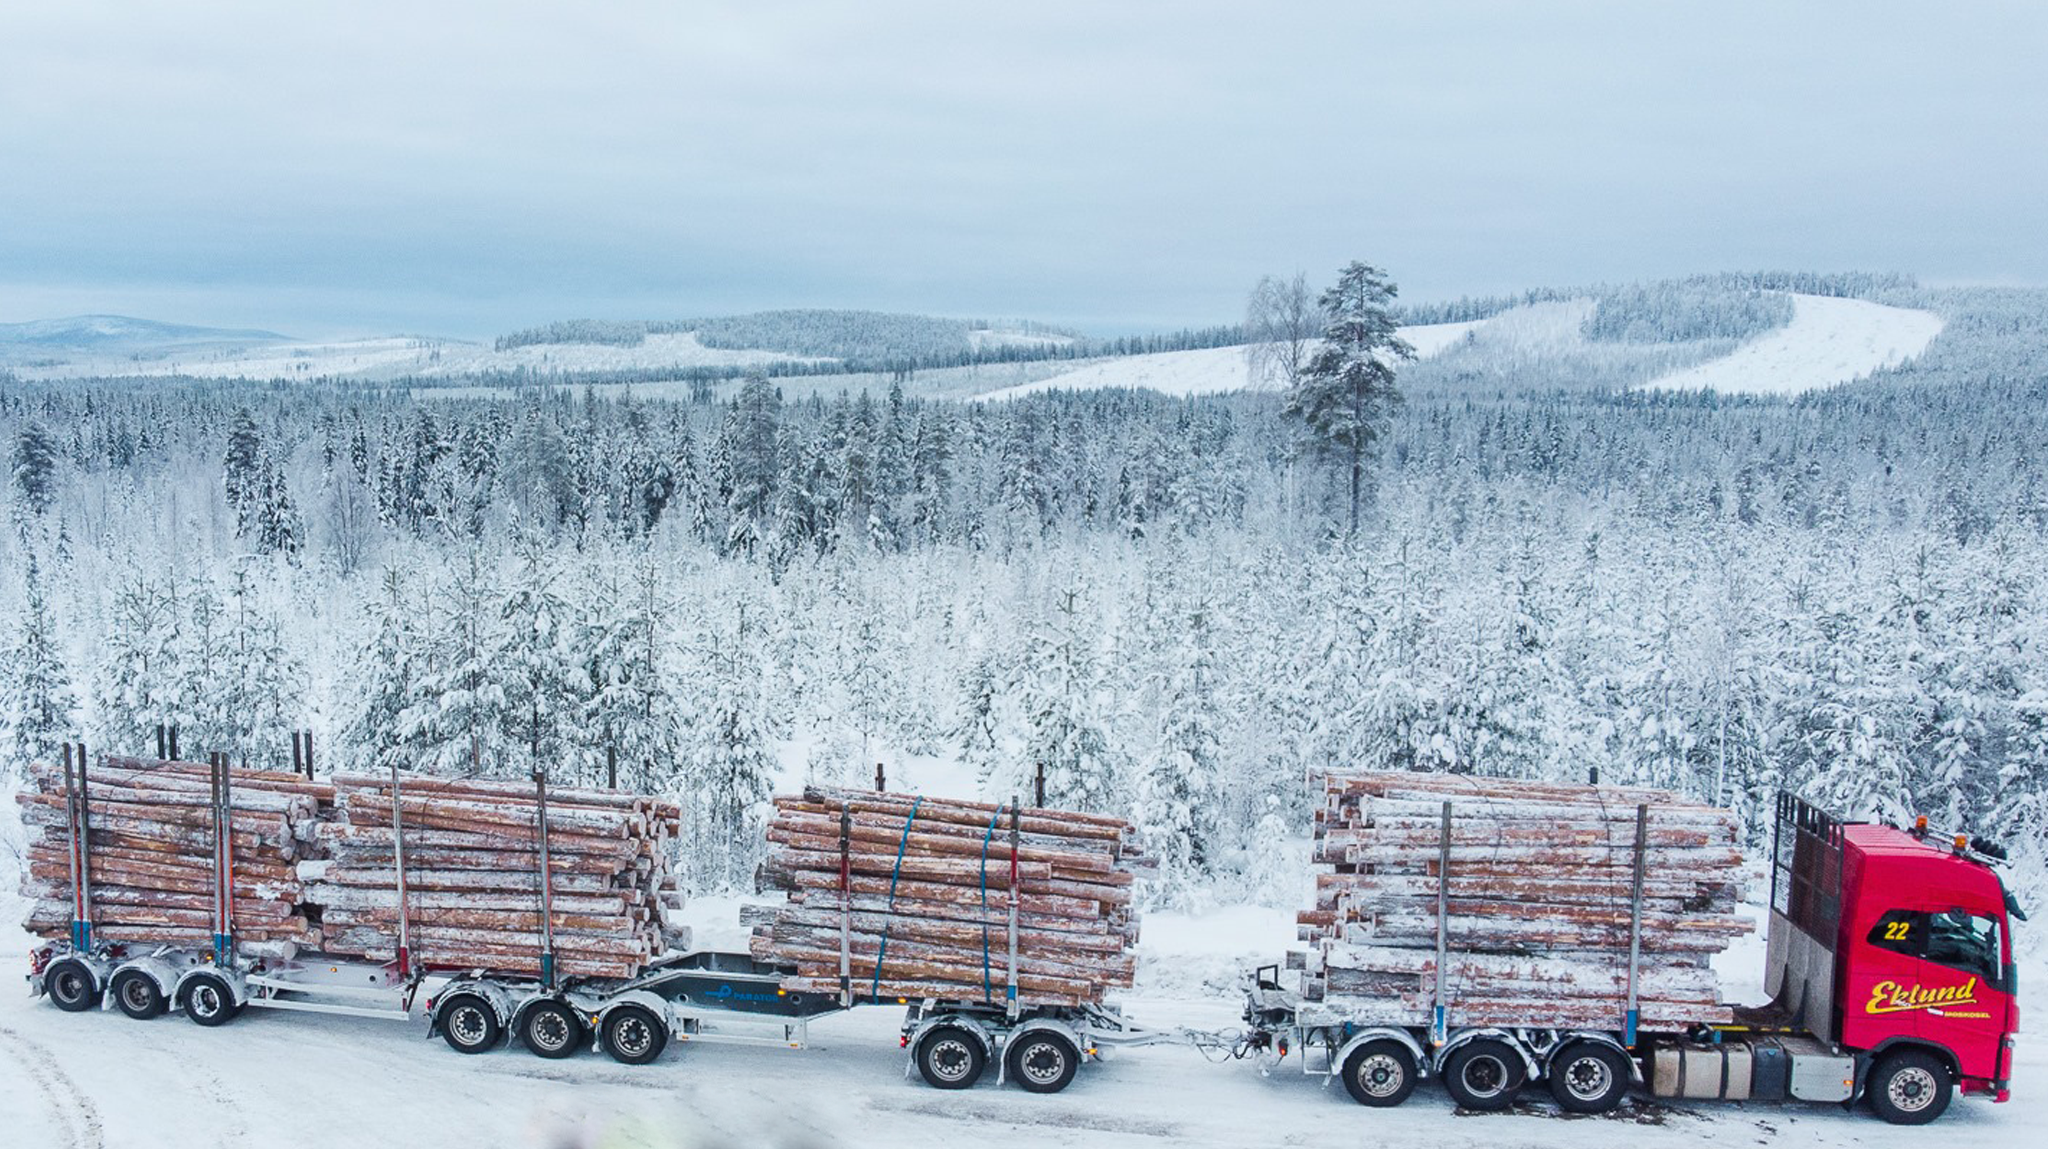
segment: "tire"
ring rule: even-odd
[[[1869,1077],[1868,1093],[1873,1109],[1885,1122],[1896,1125],[1924,1125],[1940,1117],[1950,1103],[1953,1093],[1953,1082],[1946,1065],[1931,1054],[1918,1050],[1905,1050],[1886,1056]]]
[[[1071,1041],[1057,1032],[1040,1030],[1011,1039],[1005,1054],[1007,1077],[1026,1091],[1041,1094],[1057,1093],[1070,1085],[1078,1071],[1082,1057]]]
[[[641,1006],[628,1004],[617,1007],[604,1016],[601,1031],[602,1045],[608,1054],[621,1063],[639,1065],[654,1061],[663,1052],[669,1037],[665,1023],[651,1011]]]
[[[84,962],[75,958],[66,958],[53,963],[44,973],[43,987],[54,1005],[66,1012],[82,1012],[96,1007],[101,1003],[102,992],[90,967]]]
[[[1604,1114],[1619,1107],[1631,1087],[1631,1065],[1622,1053],[1601,1043],[1581,1040],[1569,1043],[1549,1063],[1546,1073],[1551,1094],[1561,1110],[1578,1114]]]
[[[1480,1038],[1459,1047],[1446,1060],[1443,1077],[1445,1089],[1461,1108],[1477,1111],[1498,1111],[1509,1108],[1526,1078],[1526,1067],[1519,1050],[1498,1039]]]
[[[943,1025],[930,1030],[918,1043],[915,1053],[917,1068],[927,1084],[939,1089],[954,1090],[970,1088],[978,1081],[985,1068],[986,1053],[980,1039],[964,1028],[952,1025]]]
[[[1374,1040],[1361,1045],[1346,1058],[1342,1068],[1342,1079],[1347,1091],[1356,1102],[1369,1107],[1384,1108],[1400,1105],[1413,1093],[1419,1078],[1419,1070],[1413,1054],[1406,1046],[1395,1040]]]
[[[582,1048],[586,1039],[586,1030],[576,1012],[565,1003],[555,1000],[541,1000],[529,1004],[519,1017],[516,1028],[522,1042],[532,1053],[545,1058],[556,1059],[572,1056]]]
[[[444,1040],[455,1051],[466,1054],[480,1054],[494,1048],[503,1037],[503,1026],[493,1006],[484,997],[471,993],[462,993],[442,1003],[436,1018]]]
[[[241,1011],[227,982],[216,974],[200,973],[188,978],[178,990],[178,1000],[180,1007],[193,1022],[204,1027],[218,1027],[234,1019]]]
[[[153,1019],[166,1012],[170,1003],[153,977],[138,969],[128,969],[117,973],[111,981],[110,990],[117,1007],[128,1017],[139,1020]]]

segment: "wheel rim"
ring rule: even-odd
[[[1020,1067],[1024,1076],[1035,1084],[1049,1084],[1058,1080],[1066,1071],[1067,1061],[1065,1053],[1055,1042],[1037,1042],[1026,1048],[1020,1060]]]
[[[1491,1054],[1480,1054],[1467,1061],[1461,1073],[1461,1080],[1467,1091],[1477,1098],[1492,1098],[1504,1092],[1507,1079],[1507,1068],[1500,1058]]]
[[[1894,1107],[1902,1112],[1915,1113],[1925,1110],[1933,1103],[1938,1090],[1938,1085],[1933,1074],[1924,1068],[1910,1065],[1894,1073],[1886,1087],[1887,1098]]]
[[[935,1076],[950,1082],[964,1079],[968,1073],[972,1062],[971,1052],[963,1041],[952,1038],[946,1038],[933,1043],[929,1048],[926,1059]]]
[[[469,1046],[481,1044],[487,1032],[487,1023],[482,1010],[476,1006],[465,1004],[454,1011],[448,1022],[449,1030],[462,1045]]]
[[[51,979],[52,993],[58,1000],[67,1002],[81,1000],[85,993],[85,985],[83,975],[73,968],[67,967],[58,971]]]
[[[551,1051],[560,1050],[570,1043],[569,1025],[559,1011],[552,1009],[539,1009],[528,1026],[528,1037],[536,1046]]]
[[[1403,1069],[1397,1059],[1390,1054],[1378,1053],[1361,1059],[1354,1075],[1360,1088],[1369,1095],[1376,1098],[1385,1098],[1391,1096],[1399,1090],[1405,1076]]]
[[[1612,1087],[1614,1078],[1612,1070],[1605,1059],[1591,1055],[1574,1058],[1564,1069],[1563,1079],[1567,1092],[1576,1099],[1583,1101],[1594,1101],[1604,1098]]]
[[[124,1005],[135,1011],[145,1011],[153,1005],[155,995],[152,987],[148,985],[142,976],[134,975],[124,980],[119,994]]]
[[[613,1027],[614,1047],[628,1056],[639,1056],[645,1053],[651,1044],[652,1029],[645,1021],[637,1016],[626,1016]]]
[[[193,1011],[198,1016],[210,1018],[220,1013],[222,999],[219,990],[213,984],[201,983],[195,987],[190,1000]]]

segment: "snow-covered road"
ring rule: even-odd
[[[966,1093],[941,1093],[905,1076],[892,1009],[868,1008],[817,1023],[811,1050],[675,1045],[654,1065],[631,1069],[594,1054],[547,1062],[514,1047],[471,1058],[457,1055],[416,1025],[250,1011],[222,1030],[203,1029],[176,1015],[139,1023],[112,1012],[67,1015],[20,992],[0,998],[0,1145],[51,1147],[492,1146],[894,1146],[1085,1145],[1089,1147],[1422,1144],[1453,1149],[1512,1146],[1682,1146],[1712,1141],[1794,1145],[1926,1146],[1929,1132],[1886,1127],[1867,1114],[1822,1107],[1729,1106],[1639,1107],[1608,1118],[1564,1119],[1544,1103],[1502,1116],[1456,1116],[1439,1090],[1427,1087],[1400,1110],[1370,1111],[1296,1073],[1262,1077],[1250,1063],[1209,1064],[1191,1049],[1133,1050],[1087,1070],[1066,1093],[1043,1098],[988,1082]],[[2023,1048],[2017,1101],[2003,1106],[1960,1100],[1938,1127],[1940,1139],[1988,1147],[2029,1143],[2048,1120],[2048,1059],[2037,1046]],[[1139,1000],[1129,1004],[1140,1020],[1222,1026],[1235,1021],[1229,1003]]]

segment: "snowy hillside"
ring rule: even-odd
[[[1647,385],[1660,390],[1713,390],[1717,392],[1790,395],[1849,382],[1921,354],[1944,326],[1942,318],[1929,311],[1883,305],[1860,299],[1794,294],[1795,312],[1790,325],[1752,340],[1726,356],[1662,376]]]
[[[1004,400],[1050,391],[1120,388],[1144,388],[1175,396],[1225,393],[1246,388],[1248,372],[1244,346],[1235,346],[1122,357],[1097,361],[1044,379],[987,393],[981,398]],[[1409,326],[1401,329],[1401,335],[1415,347],[1418,357],[1431,357],[1478,328],[1499,320]]]

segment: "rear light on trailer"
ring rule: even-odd
[[[908,1048],[910,1042],[910,1038],[908,1034],[902,1034],[899,1038],[899,1048]]]

